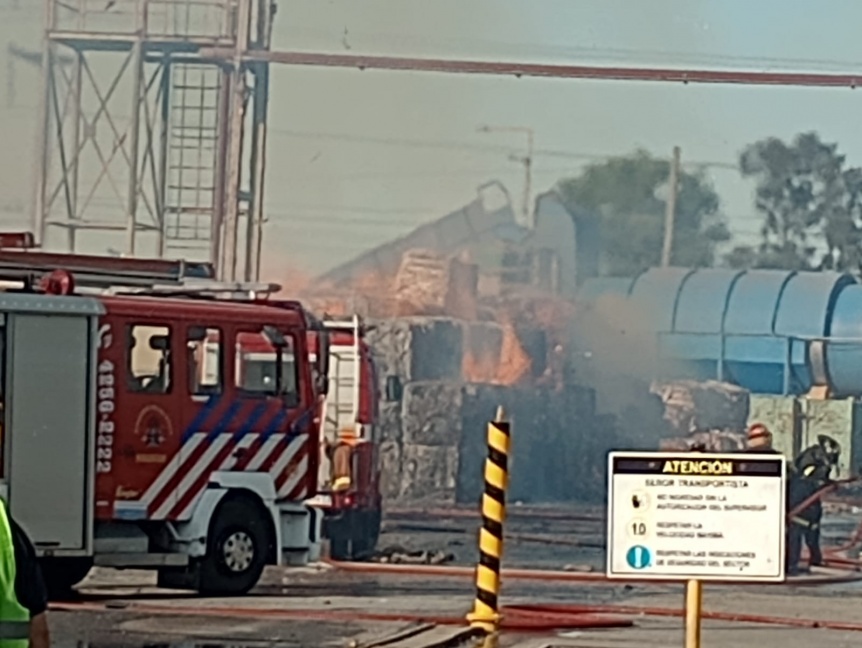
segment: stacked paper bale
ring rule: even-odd
[[[405,388],[402,409],[401,425],[402,429],[402,472],[400,496],[407,499],[433,499],[437,501],[454,502],[458,464],[458,446],[461,436],[461,405],[462,387],[460,382],[428,381],[410,383]]]
[[[449,265],[447,259],[436,253],[428,250],[415,249],[405,252],[395,278],[395,294],[404,314],[419,312],[433,314],[439,314],[444,312],[449,284]]]
[[[651,392],[659,396],[664,404],[664,417],[670,428],[671,439],[666,440],[663,445],[669,449],[687,449],[697,445],[716,451],[733,450],[742,444],[750,407],[750,394],[745,388],[719,381],[704,381],[683,380],[660,383],[656,382],[651,385]]]
[[[383,494],[388,500],[430,498],[444,502],[454,500],[458,440],[460,435],[459,418],[462,371],[463,328],[458,321],[447,318],[413,317],[373,321],[367,338],[378,366],[379,388],[384,394],[387,376],[397,376],[404,386],[401,401],[381,403],[378,436],[380,442]]]
[[[458,503],[473,504],[480,500],[483,487],[483,464],[487,455],[486,438],[487,421],[493,419],[498,405],[503,405],[512,427],[508,500],[513,502],[586,501],[601,501],[606,489],[606,452],[620,446],[620,437],[612,418],[595,416],[593,390],[572,387],[562,394],[548,387],[525,387],[511,388],[488,385],[467,385],[464,389],[459,457],[457,499]]]
[[[604,492],[605,452],[624,443],[612,421],[595,417],[594,392],[579,387],[558,391],[557,387],[520,380],[529,374],[529,362],[518,364],[516,372],[510,366],[517,357],[506,344],[506,328],[496,323],[469,322],[435,317],[413,317],[374,321],[367,339],[377,360],[381,391],[385,390],[387,376],[398,376],[403,386],[400,400],[380,404],[379,433],[383,496],[389,501],[427,501],[439,504],[476,501],[481,496],[486,448],[486,427],[499,405],[503,405],[513,425],[510,499],[523,501],[584,500],[601,498]],[[643,421],[640,417],[638,433],[643,434]]]

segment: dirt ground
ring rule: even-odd
[[[359,646],[428,619],[441,627],[458,628],[473,603],[471,570],[448,576],[348,572],[325,564],[299,569],[269,569],[259,587],[249,596],[231,599],[199,598],[192,593],[158,590],[152,572],[95,569],[81,587],[75,600],[56,606],[49,615],[56,646],[80,648],[140,648],[154,646],[245,646],[336,647]],[[862,632],[848,628],[839,630],[785,625],[807,621],[861,623],[862,581],[815,586],[799,581],[792,584],[752,587],[706,585],[704,599],[705,612],[773,616],[772,624],[708,619],[703,622],[703,647],[712,648],[751,646],[762,648],[858,647]],[[596,511],[561,511],[557,508],[511,516],[504,562],[507,567],[560,568],[566,565],[602,572],[602,519],[586,519]],[[661,608],[680,612],[683,599],[682,586],[597,583],[508,579],[503,584],[502,604],[565,604]],[[600,630],[556,628],[530,632],[519,629],[503,631],[498,644],[504,648],[578,647],[582,648],[665,647],[683,644],[682,619],[639,614],[630,609],[612,616],[633,622],[633,627]],[[455,554],[455,564],[470,566],[475,559],[475,519],[459,511],[446,516],[403,512],[390,516],[380,546],[399,545],[406,549],[446,550]],[[830,535],[852,526],[850,520],[830,519]]]

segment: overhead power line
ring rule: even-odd
[[[517,150],[516,146],[474,144],[449,140],[434,140],[407,138],[355,135],[347,133],[303,131],[277,128],[270,128],[270,134],[298,139],[323,140],[362,144],[371,144],[412,148],[425,148],[459,150],[504,154]],[[606,161],[613,158],[627,156],[623,154],[616,155],[610,154],[578,153],[560,149],[538,148],[534,150],[534,156],[540,156],[592,161]],[[687,167],[708,168],[723,168],[738,171],[738,166],[730,162],[710,161],[688,161],[681,166]]]

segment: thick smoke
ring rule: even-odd
[[[573,341],[576,347],[595,368],[603,374],[620,375],[651,381],[659,375],[659,362],[656,335],[646,327],[650,315],[643,309],[625,298],[615,295],[604,295],[579,312],[574,321]]]
[[[664,418],[664,407],[660,398],[650,392],[650,384],[670,374],[670,363],[659,356],[659,339],[649,326],[651,314],[646,307],[617,295],[605,295],[582,307],[573,321],[572,340],[576,355],[575,369],[578,382],[592,387],[596,390],[596,403],[599,414],[612,414],[617,417],[621,439],[633,449],[656,449],[660,439],[668,434],[668,427]]]

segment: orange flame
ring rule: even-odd
[[[356,313],[368,318],[379,319],[421,315],[448,316],[461,320],[465,327],[462,375],[467,382],[501,385],[513,385],[524,380],[532,370],[532,361],[519,340],[513,322],[537,327],[559,336],[570,313],[555,299],[492,298],[484,314],[480,314],[478,295],[478,269],[466,259],[447,258],[425,250],[415,249],[404,255],[397,275],[385,277],[374,271],[367,272],[339,285],[316,283],[306,274],[293,268],[282,268],[280,273],[269,267],[267,275],[280,282],[284,289],[278,295],[302,300],[317,315],[347,316]],[[478,323],[488,315],[500,323],[496,333],[492,324],[486,326]]]

